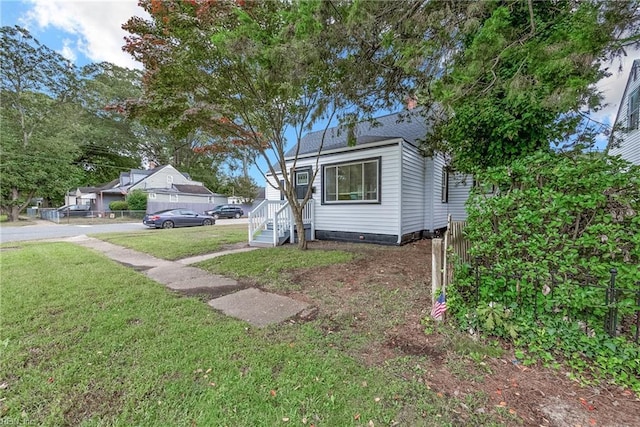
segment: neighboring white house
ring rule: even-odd
[[[70,192],[74,197],[75,201],[68,200],[66,204],[82,204],[90,200],[95,207],[91,210],[102,211],[109,211],[108,204],[115,200],[124,200],[127,194],[135,190],[141,190],[148,194],[147,207],[147,212],[153,212],[164,209],[177,208],[184,208],[202,212],[219,204],[227,204],[227,197],[210,191],[200,182],[191,180],[188,176],[180,172],[171,165],[166,165],[147,170],[135,169],[121,173],[119,179],[101,187],[79,188],[74,192]]]
[[[429,237],[447,226],[447,218],[450,213],[455,220],[466,220],[465,202],[473,182],[472,177],[450,173],[442,156],[424,157],[419,150],[419,140],[424,139],[428,129],[421,116],[405,112],[377,118],[374,123],[363,122],[355,126],[350,138],[356,144],[347,144],[349,132],[335,128],[327,131],[318,157],[323,131],[309,133],[301,139],[295,174],[295,183],[301,199],[308,186],[312,185],[313,197],[306,209],[305,222],[312,231],[312,238],[327,240],[354,241],[389,244],[401,244],[424,237]],[[250,218],[250,232],[259,236],[249,242],[259,245],[261,236],[267,235],[265,241],[272,237],[264,225],[276,223],[267,212],[261,214],[258,206],[251,215],[261,217],[263,222]],[[262,206],[263,211],[271,204],[287,205],[282,194],[267,184],[266,199]],[[287,152],[287,167],[292,168],[296,147]],[[318,170],[315,181],[310,182],[318,158]],[[281,177],[267,176],[272,183]],[[272,242],[283,242],[282,234]]]
[[[633,60],[633,62],[627,83],[624,91],[615,122],[620,129],[613,133],[612,137],[609,143],[608,152],[611,155],[619,155],[633,164],[640,165],[640,122],[639,118],[640,112],[640,59]]]

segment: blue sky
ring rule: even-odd
[[[0,22],[3,26],[10,25],[19,25],[28,29],[36,39],[80,66],[95,62],[107,61],[123,67],[132,68],[141,68],[140,64],[134,61],[129,55],[122,51],[126,32],[121,29],[121,25],[133,16],[147,17],[146,13],[137,4],[136,0],[0,0]],[[605,96],[605,100],[609,105],[598,113],[592,115],[593,119],[609,124],[613,122],[620,102],[631,64],[634,59],[640,58],[640,53],[636,51],[629,54],[622,62],[623,69],[621,73],[617,72],[618,62],[609,65],[614,72],[612,76],[600,82],[598,86]],[[252,175],[258,175],[256,170]],[[258,179],[259,184],[264,181]]]

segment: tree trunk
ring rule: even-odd
[[[307,250],[307,243],[304,226],[302,213],[305,206],[296,205],[292,212],[293,213],[297,231],[298,242],[298,250]]]
[[[18,221],[19,217],[20,207],[18,203],[19,194],[19,190],[15,187],[11,189],[11,202],[8,219],[11,222]]]

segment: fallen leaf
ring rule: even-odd
[[[213,370],[210,368],[206,370],[205,373],[207,374],[211,372]]]
[[[498,406],[502,407],[506,407],[507,405],[505,401],[501,401]]]
[[[373,400],[376,402],[380,402],[381,398],[377,397]]]
[[[283,417],[285,418],[282,418],[283,423],[284,422],[288,422],[290,419],[287,417]]]
[[[498,389],[494,392],[498,395],[502,395],[502,391],[499,389]]]
[[[443,394],[439,392],[437,393],[437,397],[438,397],[442,398],[443,396]]]
[[[210,386],[214,386],[217,385],[213,382],[210,382],[209,384]]]
[[[589,420],[589,424],[592,426],[595,426],[597,423],[595,419],[594,418],[590,418]]]
[[[512,415],[515,415],[516,413],[517,412],[513,409],[509,409],[509,413]]]
[[[354,415],[354,420],[359,420],[360,418],[360,414],[358,413]]]
[[[270,389],[270,392],[271,396],[275,397],[277,394],[277,392],[276,391],[272,389],[271,391]]]
[[[52,377],[50,377],[47,379],[48,383],[52,383],[54,382],[54,378]]]
[[[371,420],[369,420],[368,426],[370,427],[374,427],[374,422]]]

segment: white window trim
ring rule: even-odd
[[[148,193],[148,198],[151,199],[156,199],[156,193]]]
[[[441,186],[441,203],[445,204],[448,203],[449,197],[449,173],[447,169],[443,167],[442,169]]]
[[[169,201],[172,202],[177,203],[179,200],[179,198],[177,194],[170,194],[169,197]]]
[[[171,175],[167,175],[166,178],[167,183],[169,184],[173,184],[174,180],[173,181],[173,176]]]
[[[322,204],[381,204],[381,158],[369,158],[367,159],[329,164],[323,166],[323,175],[322,180],[323,184],[322,193]],[[338,195],[338,200],[327,200],[327,169],[332,168],[336,168],[360,164],[363,165],[362,170],[362,180],[364,183],[364,176],[365,170],[364,165],[368,163],[375,163],[376,177],[376,199],[340,200]],[[337,193],[339,193],[338,182],[335,183]],[[362,195],[365,196],[365,190],[363,189]],[[336,172],[336,181],[338,177],[337,169]]]
[[[640,121],[640,87],[632,91],[628,99],[628,131],[639,129]],[[632,104],[632,100],[635,96],[635,104]]]

